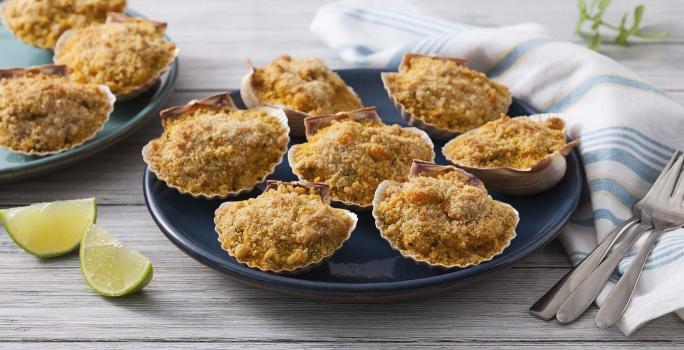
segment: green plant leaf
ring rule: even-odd
[[[598,49],[600,45],[601,39],[600,33],[597,31],[596,31],[588,44],[589,48],[596,50]]]
[[[645,9],[644,5],[639,5],[635,7],[634,11],[634,15],[632,27],[631,29],[636,33],[637,32],[641,22]]]

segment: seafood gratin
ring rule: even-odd
[[[223,249],[240,262],[257,269],[283,273],[301,272],[318,264],[338,250],[350,236],[357,222],[356,215],[346,210],[330,207],[329,186],[320,184],[273,182],[269,181],[266,191],[256,198],[235,202],[225,202],[215,212],[215,223],[219,241]]]

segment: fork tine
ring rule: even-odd
[[[676,201],[678,203],[683,200],[684,200],[684,174],[680,173],[679,178],[675,187],[674,191],[672,195],[672,199]]]
[[[659,191],[666,176],[680,155],[680,151],[678,150],[673,153],[673,154],[669,161],[661,171],[656,179],[651,186],[651,187],[644,196],[643,198],[653,195]]]
[[[680,177],[682,166],[683,161],[684,163],[684,154],[680,154],[678,158],[671,168],[667,173],[666,177],[664,178],[662,187],[657,195],[659,199],[664,200],[668,199],[672,196],[675,185],[678,181]]]

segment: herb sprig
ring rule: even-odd
[[[636,37],[655,40],[664,38],[669,34],[665,32],[650,34],[642,32],[641,23],[645,9],[645,5],[639,5],[634,8],[632,18],[631,25],[627,26],[627,21],[629,17],[629,12],[624,14],[618,26],[604,21],[603,17],[606,10],[610,4],[612,0],[592,0],[589,6],[587,6],[586,0],[577,0],[579,15],[575,29],[575,34],[585,38],[588,47],[595,50],[599,48],[601,41],[600,27],[605,27],[617,32],[614,43],[625,46],[629,45],[629,37]],[[591,24],[589,33],[584,33],[582,30],[587,21]]]

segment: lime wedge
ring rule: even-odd
[[[16,244],[26,251],[40,258],[54,257],[66,254],[77,248],[85,231],[89,225],[95,222],[96,216],[96,202],[94,197],[84,199],[60,201],[48,203],[38,203],[23,207],[19,207],[0,210],[0,220],[7,233]]]
[[[80,253],[80,259],[81,271],[87,284],[96,292],[105,296],[121,296],[133,293],[143,288],[151,281],[153,274],[153,269],[151,261],[139,252],[125,247],[111,235],[93,223],[86,231],[81,242]]]

